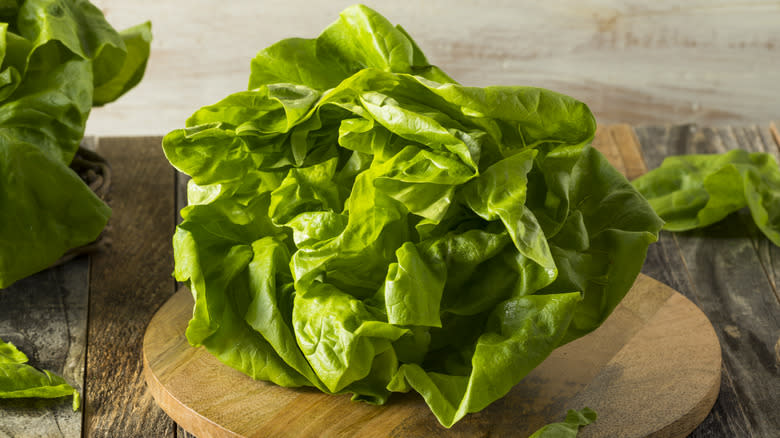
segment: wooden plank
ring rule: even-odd
[[[113,214],[109,224],[109,236],[113,244],[109,250],[93,258],[90,287],[90,304],[88,329],[89,349],[87,353],[85,412],[84,430],[87,436],[133,437],[142,436],[166,437],[175,435],[175,428],[172,422],[154,403],[141,376],[141,343],[144,330],[154,312],[174,291],[171,239],[175,221],[175,173],[162,154],[159,137],[139,138],[99,138],[98,150],[113,166],[113,184],[110,196]]]
[[[592,144],[594,148],[598,149],[612,165],[619,171],[625,175],[626,173],[626,167],[619,147],[612,133],[614,126],[610,125],[606,126],[600,124],[598,127]]]
[[[502,85],[531,85],[553,89],[586,101],[601,123],[661,124],[666,123],[763,123],[778,115],[775,96],[780,95],[780,25],[780,9],[776,0],[698,0],[681,3],[673,0],[563,0],[552,2],[521,0],[495,0],[487,6],[480,0],[428,0],[423,4],[415,0],[365,0],[366,4],[409,31],[430,60],[463,84],[473,86]],[[118,29],[151,19],[155,36],[146,76],[138,88],[111,105],[93,110],[87,125],[88,132],[101,135],[133,135],[160,134],[182,127],[184,120],[198,108],[216,102],[228,94],[246,89],[251,58],[259,51],[285,37],[315,37],[355,0],[285,0],[262,6],[253,0],[233,0],[228,7],[214,7],[213,0],[94,0]]]
[[[780,326],[780,306],[754,241],[765,239],[756,232],[748,213],[743,210],[710,227],[686,233],[662,233],[660,241],[651,252],[645,270],[658,278],[659,271],[667,271],[662,275],[674,279],[672,285],[692,299],[710,318],[722,345],[724,362],[721,394],[711,416],[693,436],[773,436],[780,428],[780,414],[777,409],[780,381],[776,364],[775,347]],[[757,128],[746,128],[735,131],[731,128],[698,128],[692,125],[669,127],[649,127],[636,129],[644,157],[650,169],[657,167],[666,155],[721,152],[734,147],[756,150],[758,135],[750,135],[746,132]]]
[[[0,291],[0,338],[13,343],[29,357],[31,366],[48,370],[60,375],[83,394],[86,345],[89,272],[89,260],[87,256],[80,256],[62,265],[43,271],[21,280],[10,287]],[[54,400],[0,400],[0,436],[14,436],[81,437],[83,410],[74,413],[69,398]],[[96,142],[94,136],[82,139],[81,146],[94,151]]]
[[[593,141],[593,146],[600,151],[615,168],[622,173],[630,180],[634,179],[647,171],[641,152],[639,142],[631,126],[626,124],[617,124],[613,125],[599,125]]]
[[[647,168],[641,153],[641,146],[631,126],[626,124],[621,124],[617,125],[613,125],[610,130],[610,134],[614,142],[618,147],[624,167],[624,172],[629,181],[647,172]]]

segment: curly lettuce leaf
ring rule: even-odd
[[[87,0],[24,0],[0,8],[0,77],[0,219],[0,289],[18,280],[51,265],[68,249],[93,242],[107,223],[110,211],[69,168],[83,136],[87,118],[93,105],[101,105],[116,99],[138,83],[144,73],[151,37],[148,23],[117,33],[105,19],[101,11]]]
[[[73,396],[73,411],[79,410],[80,404],[80,394],[62,378],[46,370],[40,371],[27,364],[28,360],[27,356],[13,345],[0,339],[0,398],[57,398],[69,396]]]
[[[173,240],[177,279],[188,284],[196,302],[186,336],[192,345],[201,345],[228,365],[254,377],[289,386],[313,386],[327,393],[352,393],[354,399],[383,404],[392,392],[419,391],[441,424],[448,427],[470,412],[477,412],[504,395],[559,346],[597,328],[629,290],[662,223],[644,199],[591,145],[596,124],[586,105],[562,94],[531,87],[464,87],[436,73],[408,35],[368,8],[357,6],[343,11],[340,19],[314,40],[284,40],[254,58],[249,88],[193,113],[185,128],[168,133],[162,149],[173,166],[190,175],[187,206]]]
[[[645,197],[658,214],[666,221],[664,228],[671,231],[684,231],[708,226],[721,220],[735,211],[748,207],[757,226],[774,244],[780,246],[780,169],[773,156],[766,153],[752,153],[742,150],[733,150],[723,154],[691,155],[667,157],[659,167],[634,180],[633,184]]]
[[[258,53],[251,63],[251,72],[248,88],[254,89],[266,84],[283,83],[304,85],[323,91],[338,86],[343,80],[365,68],[371,68],[389,72],[409,73],[440,82],[455,82],[450,77],[429,62],[412,38],[399,26],[394,26],[384,17],[361,4],[345,9],[337,21],[324,30],[318,38],[312,39],[292,38],[283,40]]]
[[[657,234],[663,223],[638,191],[593,147],[585,147],[577,159],[566,158],[572,165],[568,173],[555,173],[563,158],[552,151],[538,162],[539,173],[556,175],[556,178],[546,177],[547,190],[540,185],[529,208],[540,216],[550,218],[554,215],[562,215],[559,224],[553,224],[555,232],[547,232],[548,241],[559,275],[550,285],[543,288],[540,293],[557,292],[561,290],[575,290],[583,292],[583,303],[574,312],[571,325],[562,343],[581,337],[602,324],[632,285],[643,264],[648,246],[657,240]],[[561,151],[565,157],[572,151]],[[565,216],[559,211],[565,208]],[[543,199],[544,204],[536,204]],[[560,198],[553,193],[560,193]]]
[[[0,174],[8,177],[0,187],[0,203],[3,207],[0,217],[0,270],[0,287],[6,287],[9,282],[45,268],[69,249],[95,240],[106,224],[110,215],[110,208],[93,193],[73,171],[28,143],[11,143],[0,146]]]
[[[139,84],[144,74],[149,56],[152,37],[150,21],[120,31],[120,35],[126,47],[125,59],[119,58],[112,60],[112,65],[120,65],[121,69],[107,80],[99,84],[96,83],[93,96],[93,106],[101,106],[114,101]]]

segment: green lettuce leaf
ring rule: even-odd
[[[581,411],[569,410],[564,421],[557,423],[553,423],[546,425],[534,433],[528,438],[575,438],[579,430],[582,426],[586,426],[596,421],[597,416],[595,411],[589,408],[585,407]]]
[[[8,177],[4,184],[0,185],[0,203],[6,213],[0,213],[0,229],[2,233],[0,252],[0,286],[8,286],[8,282],[44,269],[69,249],[95,240],[110,216],[110,210],[83,182],[74,172],[32,145],[20,142],[7,144],[0,148],[0,174]]]
[[[780,246],[780,168],[772,155],[765,153],[752,153],[736,149],[723,154],[691,155],[667,157],[659,167],[637,178],[633,183],[665,222],[664,228],[671,231],[682,231],[705,227],[721,220],[735,211],[748,207],[757,226],[774,244]]]
[[[430,64],[412,38],[399,26],[394,26],[384,17],[361,4],[344,10],[337,21],[324,30],[318,38],[312,39],[291,38],[283,40],[258,53],[252,62],[248,89],[254,89],[267,84],[288,83],[308,86],[322,91],[338,86],[343,80],[365,68],[371,68],[389,72],[409,73],[440,82],[455,82],[441,70]]]
[[[662,223],[641,195],[590,145],[597,126],[587,106],[569,97],[536,87],[464,87],[431,66],[406,32],[364,6],[345,9],[338,20],[314,40],[287,39],[261,52],[253,61],[249,88],[195,112],[185,127],[167,134],[163,141],[164,152],[173,166],[193,177],[174,241],[175,278],[188,284],[196,302],[186,336],[192,345],[201,345],[225,363],[253,377],[288,386],[312,386],[328,393],[352,393],[354,399],[383,404],[392,392],[419,391],[441,424],[448,428],[468,413],[479,411],[508,392],[556,348],[597,328],[630,288]]]
[[[0,272],[0,288],[5,288],[17,280],[52,265],[66,250],[94,241],[106,224],[111,211],[69,167],[83,136],[87,118],[93,105],[101,105],[115,99],[140,82],[149,53],[150,32],[148,23],[118,33],[108,23],[99,9],[86,0],[27,0],[9,3],[0,9],[0,124]]]
[[[119,58],[112,61],[112,65],[120,65],[121,69],[106,81],[95,85],[93,100],[93,106],[102,106],[115,100],[137,85],[143,77],[149,56],[152,37],[150,21],[142,24],[121,31],[120,35],[126,47],[126,53],[123,59]]]
[[[69,396],[73,396],[73,411],[79,410],[80,404],[80,394],[62,378],[46,370],[40,371],[27,364],[28,360],[27,356],[12,344],[0,340],[0,398],[57,398]]]

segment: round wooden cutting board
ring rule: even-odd
[[[594,332],[557,350],[508,394],[481,412],[469,415],[448,430],[440,426],[418,394],[393,394],[387,405],[377,406],[351,401],[348,395],[330,396],[311,389],[289,389],[252,379],[224,365],[203,349],[190,347],[183,335],[192,311],[192,297],[186,289],[180,290],[155,314],[147,329],[143,346],[145,379],[156,401],[168,415],[185,429],[199,437],[308,437],[341,436],[372,437],[500,436],[525,437],[546,423],[562,421],[567,410],[589,406],[599,414],[597,422],[580,430],[580,437],[682,437],[690,433],[706,416],[715,402],[720,386],[721,354],[719,342],[709,321],[693,303],[672,289],[644,275],[640,275],[629,293],[605,323]]]

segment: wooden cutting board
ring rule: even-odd
[[[162,409],[185,429],[199,437],[302,437],[347,436],[365,437],[510,436],[525,437],[546,423],[563,420],[567,409],[593,408],[599,415],[597,422],[582,429],[579,437],[684,437],[704,419],[716,400],[720,385],[721,355],[719,342],[708,319],[693,303],[671,288],[641,274],[632,289],[606,322],[596,331],[557,350],[508,394],[481,412],[469,415],[449,430],[440,426],[418,394],[393,394],[387,405],[376,406],[350,401],[348,395],[330,396],[311,389],[289,389],[252,379],[222,364],[203,349],[190,347],[183,334],[192,311],[192,297],[187,289],[180,290],[154,316],[146,331],[143,347],[145,377],[151,392]]]

